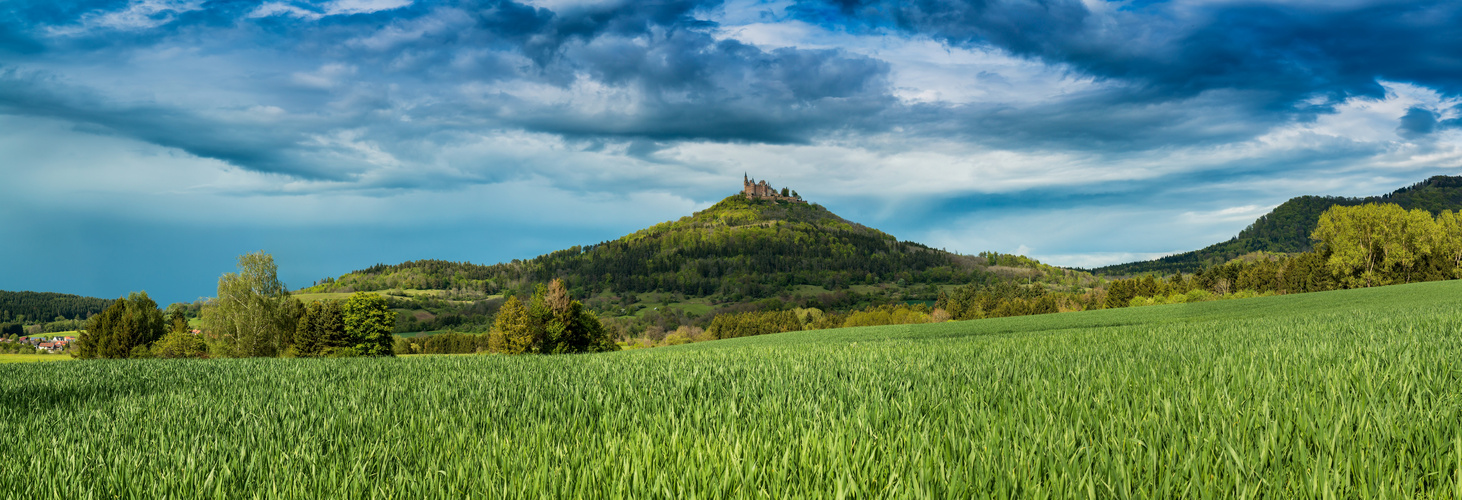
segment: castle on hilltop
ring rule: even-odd
[[[807,203],[794,191],[789,191],[786,187],[779,192],[764,180],[757,182],[744,173],[743,195],[750,199],[768,199],[776,201],[787,201],[797,203]]]

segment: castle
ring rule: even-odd
[[[749,178],[749,176],[744,174],[743,194],[748,198],[753,199],[768,199],[776,201],[787,201],[797,203],[807,203],[794,192],[789,192],[789,195],[784,196],[770,185],[764,180],[758,182]],[[785,187],[782,191],[786,191]]]

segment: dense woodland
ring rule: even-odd
[[[7,291],[0,291],[0,323],[35,324],[65,320],[83,320],[106,309],[112,300],[66,294],[22,291],[17,292]]]
[[[1420,209],[1436,215],[1446,210],[1462,210],[1462,176],[1436,176],[1385,195],[1360,198],[1313,196],[1304,196],[1291,199],[1257,220],[1233,239],[1198,250],[1169,256],[1154,260],[1109,266],[1095,269],[1094,273],[1111,276],[1117,276],[1152,273],[1163,274],[1198,272],[1204,268],[1223,264],[1240,256],[1256,252],[1289,253],[1307,252],[1313,249],[1311,236],[1322,213],[1334,206],[1358,206],[1366,204],[1394,204],[1406,209]]]

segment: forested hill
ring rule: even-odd
[[[1462,210],[1462,176],[1437,176],[1384,195],[1361,198],[1318,196],[1303,196],[1290,199],[1256,221],[1233,239],[1198,250],[1169,256],[1154,260],[1116,265],[1095,269],[1094,273],[1114,276],[1150,273],[1168,274],[1176,272],[1193,273],[1205,267],[1226,262],[1240,256],[1255,252],[1294,253],[1312,250],[1311,235],[1321,214],[1332,206],[1354,206],[1369,203],[1392,203],[1407,209],[1424,209],[1436,214],[1444,210]]]
[[[734,301],[777,296],[804,284],[835,290],[855,285],[885,283],[901,285],[988,282],[999,280],[999,276],[1025,273],[1024,278],[1063,274],[1062,270],[1014,256],[960,256],[911,242],[901,241],[883,232],[845,220],[818,205],[750,199],[738,194],[727,198],[709,208],[676,221],[662,223],[611,241],[558,251],[529,260],[487,266],[463,263],[429,260],[377,266],[329,279],[307,290],[315,292],[403,289],[456,289],[495,293],[510,290],[524,290],[557,277],[565,279],[576,294],[666,292],[692,297],[714,297]]]
[[[74,320],[85,319],[93,314],[101,313],[112,301],[105,299],[58,293],[19,291],[0,291],[0,323],[17,323],[34,324],[50,322],[60,318]]]

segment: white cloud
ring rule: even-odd
[[[329,89],[340,85],[344,79],[354,76],[358,70],[355,66],[341,63],[326,63],[313,72],[297,72],[292,75],[292,81],[303,86],[322,89]]]
[[[395,9],[411,5],[414,0],[334,0],[323,5],[318,11],[307,9],[285,2],[268,2],[260,5],[250,12],[247,17],[256,18],[284,15],[310,20],[316,20],[327,16],[363,14]]]
[[[878,59],[890,64],[892,94],[906,103],[967,104],[971,103],[1030,104],[1102,87],[1092,78],[1079,76],[1065,68],[1013,56],[992,47],[959,48],[925,37],[892,36],[883,32],[862,33],[856,34],[832,30],[791,18],[786,11],[790,3],[755,0],[730,1],[712,18],[721,24],[715,34],[720,39],[733,39],[768,50],[786,47],[806,49],[840,49]]]
[[[401,8],[412,4],[414,0],[335,0],[326,4],[324,8],[325,16],[370,13]]]
[[[180,13],[201,9],[202,0],[137,0],[128,4],[126,8],[120,10],[107,12],[90,12],[82,15],[75,25],[50,27],[49,33],[56,36],[67,36],[83,34],[96,30],[109,30],[132,31],[151,29],[169,23]]]

